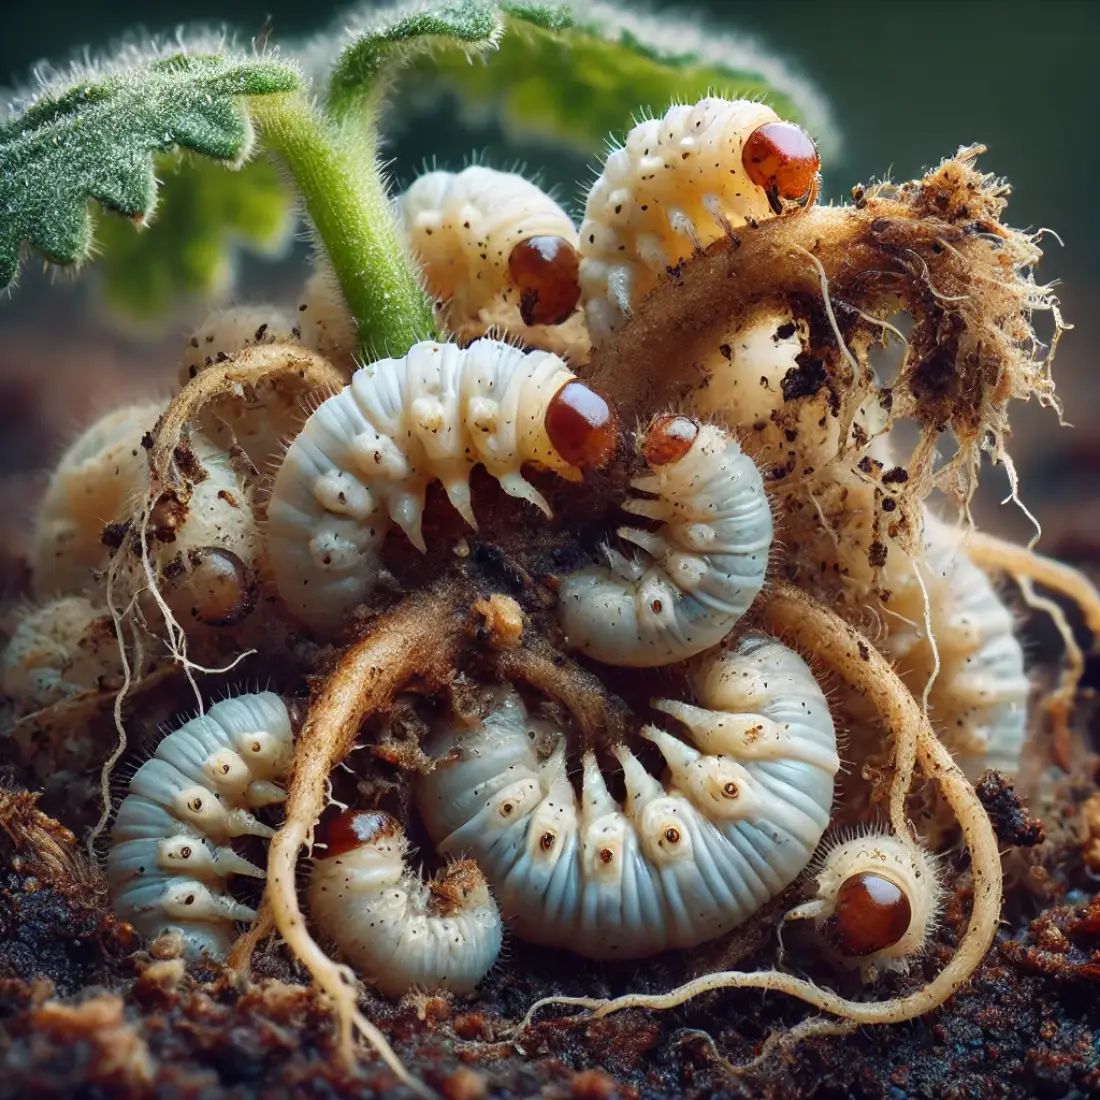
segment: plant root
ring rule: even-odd
[[[1057,687],[1043,702],[1044,709],[1051,720],[1054,761],[1065,771],[1069,771],[1071,734],[1069,728],[1079,684],[1085,670],[1084,656],[1061,607],[1052,601],[1035,594],[1033,585],[1037,584],[1066,598],[1078,608],[1093,639],[1092,651],[1100,649],[1100,590],[1079,570],[992,535],[973,531],[966,542],[966,551],[974,563],[985,571],[1006,573],[1019,588],[1027,605],[1048,613],[1062,639],[1065,649],[1063,666]]]
[[[383,1035],[358,1009],[358,984],[351,968],[333,963],[307,930],[299,905],[296,886],[297,861],[301,848],[312,846],[312,833],[328,799],[330,771],[350,753],[363,719],[388,705],[402,688],[415,678],[438,690],[451,676],[461,644],[471,637],[468,593],[452,586],[409,598],[394,610],[376,619],[362,639],[345,651],[313,701],[295,749],[292,773],[288,786],[285,822],[269,845],[267,886],[256,930],[234,951],[231,965],[246,973],[252,948],[272,923],[297,958],[332,1002],[337,1017],[339,1055],[349,1063],[354,1057],[356,1031],[366,1038],[393,1073],[406,1085],[424,1094],[424,1086],[410,1077]]]
[[[778,583],[764,613],[768,627],[832,667],[847,685],[876,705],[895,738],[896,766],[890,816],[900,839],[910,839],[904,815],[904,799],[913,770],[906,762],[909,746],[915,745],[917,759],[925,775],[934,780],[959,820],[971,859],[974,903],[968,927],[952,959],[928,985],[906,996],[878,1003],[851,1001],[805,980],[778,971],[710,973],[693,980],[664,995],[628,995],[613,999],[550,997],[531,1006],[520,1027],[526,1029],[539,1009],[555,1003],[592,1009],[596,1018],[629,1008],[671,1009],[705,992],[734,988],[755,988],[786,993],[854,1024],[892,1024],[920,1016],[939,1006],[967,982],[992,944],[1000,916],[1002,893],[1001,861],[995,832],[970,783],[933,732],[927,717],[888,663],[860,634],[827,608],[787,583]],[[792,1029],[784,1038],[784,1045],[817,1033],[822,1021],[813,1017]]]
[[[696,367],[716,351],[729,333],[761,312],[803,302],[816,335],[808,354],[821,361],[817,375],[791,377],[792,396],[826,388],[835,402],[832,414],[845,429],[859,404],[878,395],[889,424],[906,417],[922,425],[922,440],[910,458],[905,496],[922,498],[936,485],[965,505],[975,488],[983,449],[1008,465],[1005,449],[1009,401],[1037,397],[1042,404],[1059,408],[1050,374],[1051,358],[1064,325],[1050,290],[1035,283],[1030,271],[1042,256],[1036,239],[1002,225],[1008,187],[975,167],[980,145],[961,151],[913,183],[853,189],[854,206],[812,206],[789,216],[739,228],[687,261],[646,296],[614,339],[597,348],[583,377],[602,392],[616,394],[619,416],[644,420],[656,407],[676,407],[700,381]],[[882,321],[899,310],[911,314],[913,324],[898,377],[879,390],[867,360],[867,349],[882,338]],[[1050,351],[1041,359],[1030,318],[1035,311],[1050,311],[1056,328]],[[956,456],[936,471],[933,441],[948,428],[960,445]],[[785,488],[778,476],[772,490]],[[841,447],[850,446],[842,430]]]
[[[504,680],[523,680],[541,693],[562,703],[570,712],[576,722],[580,752],[607,748],[624,740],[631,725],[631,713],[625,704],[609,692],[599,678],[564,654],[541,635],[528,631],[524,635],[520,645],[502,651],[497,660],[497,671]]]

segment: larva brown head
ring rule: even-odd
[[[548,405],[545,420],[545,429],[552,445],[565,462],[579,468],[598,468],[609,462],[616,450],[619,433],[619,421],[615,410],[597,393],[581,382],[569,381],[557,392]]]
[[[679,461],[691,450],[699,431],[699,423],[690,417],[672,414],[656,417],[651,423],[646,433],[643,445],[643,455],[650,467],[660,467]]]
[[[568,319],[576,308],[581,292],[579,280],[579,260],[576,250],[562,237],[547,235],[534,237],[520,242],[512,249],[508,259],[509,272],[520,293],[520,313],[525,325],[558,325]]]
[[[189,551],[189,560],[192,568],[188,586],[193,616],[201,622],[213,626],[224,626],[236,623],[247,616],[255,607],[258,594],[256,580],[252,572],[236,554],[221,547],[211,546]]]
[[[812,139],[801,127],[789,122],[778,121],[764,124],[755,130],[745,142],[742,157],[744,169],[751,182],[765,190],[773,210],[778,215],[784,213],[783,201],[811,201],[816,191],[817,174],[820,166],[818,151]]]
[[[400,834],[401,828],[396,820],[383,811],[345,811],[332,820],[317,838],[327,846],[324,850],[318,849],[318,858],[331,858],[342,855],[383,838]]]
[[[470,911],[489,903],[490,897],[488,885],[477,863],[472,860],[462,860],[448,865],[441,875],[428,883],[433,911],[445,916],[456,914],[464,910]]]
[[[834,914],[825,924],[825,934],[838,949],[848,956],[864,957],[886,949],[898,943],[909,929],[912,917],[911,904],[905,892],[892,880],[874,873],[866,872],[851,876],[843,882],[837,894]]]

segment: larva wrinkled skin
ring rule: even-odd
[[[234,900],[227,892],[226,880],[232,873],[263,879],[265,872],[234,852],[230,842],[241,835],[269,838],[275,833],[249,811],[286,800],[279,782],[288,774],[292,749],[292,724],[285,702],[272,692],[261,692],[223,700],[162,739],[153,757],[135,772],[112,828],[112,846],[107,858],[107,878],[115,911],[149,940],[167,931],[180,931],[190,958],[206,952],[215,957],[225,955],[233,940],[235,923],[254,919],[254,911]]]
[[[858,966],[867,981],[883,970],[908,971],[911,960],[921,953],[942,908],[942,891],[935,857],[917,843],[874,831],[835,844],[823,854],[814,876],[817,898],[788,913],[788,918],[813,918],[825,939],[848,965]]]
[[[146,452],[141,444],[142,438],[157,422],[163,407],[158,403],[144,403],[118,408],[98,419],[68,448],[54,472],[36,516],[30,557],[34,590],[39,597],[83,593],[93,586],[95,572],[106,568],[111,554],[102,541],[104,526],[130,517],[146,484]]]
[[[452,505],[475,530],[469,479],[474,466],[481,463],[510,496],[529,501],[549,516],[549,505],[520,471],[527,462],[576,481],[581,475],[557,450],[545,423],[550,406],[575,378],[560,358],[545,352],[526,353],[496,340],[478,340],[467,348],[427,341],[416,344],[403,359],[383,359],[356,373],[347,388],[321,404],[291,445],[276,476],[268,511],[269,552],[278,589],[291,612],[317,633],[331,633],[370,592],[375,584],[380,549],[392,521],[424,552],[421,522],[426,489],[432,480],[440,480]]]
[[[812,140],[797,127],[781,121],[774,111],[760,103],[707,97],[692,105],[675,105],[660,119],[643,120],[629,132],[624,146],[612,152],[588,196],[580,236],[582,298],[592,345],[598,345],[626,321],[634,306],[676,265],[730,230],[784,213],[788,204],[815,198],[818,158]]]
[[[936,640],[941,668],[931,693],[932,716],[969,776],[974,779],[989,767],[1011,775],[1018,770],[1027,733],[1029,689],[1022,646],[1015,635],[1013,615],[1000,598],[990,578],[967,557],[964,533],[925,509],[924,520],[925,562],[922,568],[930,600],[932,632]],[[890,604],[905,618],[893,617],[884,645],[918,699],[932,671],[931,652],[924,639],[924,599],[907,560],[904,568],[883,578],[894,594]]]
[[[804,661],[778,642],[756,636],[744,639],[736,650],[706,656],[697,671],[698,706],[659,699],[653,705],[687,726],[696,747],[651,725],[641,735],[657,746],[669,769],[659,782],[624,745],[613,750],[624,769],[627,799],[622,807],[611,797],[592,753],[585,755],[580,804],[567,776],[564,739],[547,737],[544,723],[531,722],[517,693],[503,688],[491,713],[472,730],[445,729],[430,747],[437,766],[419,781],[418,804],[440,852],[477,859],[520,938],[598,958],[637,958],[707,942],[746,920],[804,870],[829,822],[838,759],[833,722],[824,696]]]
[[[580,293],[576,229],[570,217],[553,198],[522,176],[476,165],[457,173],[436,170],[418,178],[398,201],[398,213],[409,244],[421,264],[428,290],[438,303],[442,324],[464,341],[492,332],[579,361],[587,358],[588,344],[581,313],[576,309]]]
[[[589,567],[562,579],[557,615],[571,646],[600,661],[617,666],[652,667],[683,661],[719,643],[747,610],[763,587],[773,535],[772,513],[759,470],[730,433],[715,425],[704,425],[684,416],[663,416],[653,420],[639,440],[652,472],[631,482],[634,488],[655,497],[634,497],[621,504],[624,511],[663,523],[656,531],[620,527],[619,537],[640,547],[645,557],[629,559],[610,548],[603,549],[611,565]]]
[[[8,643],[0,653],[0,693],[13,700],[16,716],[27,714],[86,692],[95,691],[103,685],[121,683],[123,673],[117,640],[108,609],[82,596],[68,596],[46,602],[29,609],[19,621]]]
[[[476,863],[468,860],[450,864],[438,878],[425,882],[406,864],[409,846],[402,827],[395,819],[380,811],[342,813],[327,835],[327,849],[315,863],[309,881],[309,912],[312,919],[329,934],[342,953],[370,983],[388,996],[399,997],[413,989],[441,989],[460,994],[471,992],[495,964],[501,950],[502,930],[500,912]]]

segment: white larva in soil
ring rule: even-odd
[[[86,429],[64,454],[54,472],[36,516],[30,556],[34,591],[39,597],[82,593],[94,587],[96,571],[106,569],[111,554],[101,539],[105,525],[127,519],[138,505],[146,482],[147,453],[142,446],[142,437],[153,428],[163,408],[158,402],[125,406],[106,414]]]
[[[232,899],[225,880],[233,873],[263,879],[265,872],[233,851],[231,841],[238,836],[272,837],[274,830],[260,822],[250,811],[286,800],[280,782],[288,773],[292,750],[292,722],[284,701],[275,693],[263,692],[225,699],[163,738],[152,757],[135,772],[112,828],[112,846],[107,857],[107,879],[115,912],[149,939],[171,930],[182,932],[188,955],[224,956],[233,941],[236,922],[253,920],[255,912]]]
[[[931,606],[931,628],[939,652],[940,670],[929,697],[931,716],[968,776],[975,778],[990,767],[1012,775],[1018,770],[1027,732],[1030,689],[1022,646],[1016,636],[1014,619],[989,577],[969,560],[965,546],[965,533],[925,509],[924,516],[925,560],[921,567]],[[883,646],[918,699],[933,670],[933,657],[924,632],[924,595],[916,581],[910,561],[893,549],[882,581],[891,590],[889,632]]]
[[[824,695],[804,661],[777,641],[752,635],[732,651],[706,655],[696,669],[697,706],[662,699],[652,704],[688,728],[693,745],[651,725],[641,731],[668,764],[664,779],[659,782],[624,745],[613,749],[625,772],[626,801],[622,806],[611,796],[592,753],[585,755],[580,803],[567,776],[564,738],[529,718],[520,698],[509,686],[501,690],[491,713],[473,729],[443,729],[429,745],[437,766],[418,781],[418,806],[440,852],[476,859],[519,937],[596,958],[635,958],[703,943],[742,923],[803,872],[828,825],[838,762],[833,722]]]
[[[819,159],[813,141],[799,127],[783,121],[762,103],[706,97],[694,105],[673,105],[663,118],[643,120],[629,132],[624,146],[612,152],[588,196],[580,233],[580,281],[591,341],[597,346],[625,322],[633,307],[676,265],[731,230],[781,214],[816,198]]]
[[[873,830],[832,845],[822,855],[811,873],[816,885],[816,898],[787,913],[787,919],[813,918],[824,939],[847,965],[858,966],[867,981],[883,970],[908,971],[911,960],[922,952],[941,910],[943,895],[936,858],[919,844]]]
[[[112,621],[106,608],[82,596],[67,596],[30,608],[22,615],[0,657],[0,693],[13,700],[16,717],[88,692],[110,689],[122,683],[122,666]]]
[[[370,983],[386,995],[398,997],[413,989],[441,989],[460,994],[471,992],[493,966],[500,953],[502,938],[501,916],[483,875],[472,860],[452,863],[434,879],[426,882],[407,865],[409,845],[402,827],[395,819],[380,811],[346,811],[331,824],[310,875],[308,893],[310,917],[333,939],[340,951]]]
[[[687,416],[657,416],[642,435],[639,444],[652,473],[632,481],[633,487],[656,498],[635,496],[621,505],[627,512],[663,523],[656,531],[620,527],[619,537],[640,547],[645,557],[629,559],[610,548],[603,549],[611,565],[589,567],[562,578],[557,615],[571,646],[603,662],[618,666],[651,667],[685,660],[719,643],[749,608],[764,583],[773,533],[772,513],[759,471],[731,434],[716,425],[702,425]]]
[[[290,611],[315,631],[333,632],[374,589],[381,548],[391,523],[396,523],[419,550],[425,550],[420,524],[429,482],[440,480],[453,507],[476,529],[469,480],[474,465],[482,464],[508,495],[531,502],[549,516],[546,502],[520,470],[527,462],[577,481],[580,467],[601,465],[613,453],[618,432],[614,412],[595,394],[577,381],[561,359],[547,352],[524,353],[506,343],[484,339],[465,348],[427,341],[416,344],[403,359],[383,359],[355,373],[349,386],[320,405],[289,448],[276,476],[268,511],[269,552],[278,589]]]
[[[492,332],[581,362],[588,356],[588,342],[581,312],[576,309],[580,295],[576,229],[570,217],[552,197],[520,175],[476,165],[457,173],[436,170],[419,177],[397,201],[398,214],[410,247],[423,268],[423,277],[443,326],[464,341]]]

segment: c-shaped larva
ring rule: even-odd
[[[476,165],[457,173],[436,170],[418,178],[398,201],[398,213],[410,246],[422,266],[427,289],[437,301],[444,325],[464,340],[494,331],[522,341],[525,345],[564,354],[588,355],[582,315],[576,309],[580,295],[576,228],[569,216],[552,197],[522,176]]]
[[[565,745],[560,736],[545,758],[539,751],[545,724],[530,721],[520,697],[504,687],[491,714],[471,730],[446,729],[430,746],[438,764],[419,781],[418,802],[428,828],[442,853],[476,859],[521,938],[602,959],[639,957],[709,941],[744,921],[797,877],[809,861],[829,821],[838,762],[834,726],[824,695],[804,661],[777,641],[753,635],[732,651],[706,655],[696,672],[699,706],[661,699],[652,704],[686,726],[696,747],[651,725],[641,731],[668,763],[665,778],[659,782],[624,745],[613,750],[625,771],[626,801],[621,807],[610,794],[592,753],[585,754],[581,805],[566,774]]]
[[[813,140],[798,126],[780,120],[774,111],[760,103],[707,97],[692,105],[675,105],[660,119],[643,120],[629,132],[624,146],[612,152],[588,196],[580,234],[580,281],[591,341],[596,346],[624,323],[633,308],[671,268],[732,229],[783,213],[792,203],[811,203],[816,196],[819,159]]]
[[[416,344],[403,359],[383,359],[355,373],[349,386],[320,405],[289,448],[277,474],[268,511],[269,555],[278,588],[290,611],[319,633],[332,632],[374,588],[381,548],[392,519],[420,551],[425,550],[420,524],[429,482],[440,479],[452,505],[475,530],[469,479],[474,466],[481,463],[508,495],[532,502],[549,516],[549,506],[520,470],[525,462],[547,468],[566,478],[579,479],[579,468],[602,465],[614,451],[618,434],[616,415],[599,396],[577,381],[560,358],[545,352],[526,353],[499,341],[484,339],[465,348],[427,341]]]
[[[268,838],[275,834],[249,811],[285,800],[286,795],[277,782],[286,776],[291,761],[292,723],[285,702],[272,692],[260,692],[223,700],[163,738],[153,757],[135,772],[112,829],[112,846],[107,858],[107,878],[115,911],[149,939],[171,929],[182,932],[189,956],[205,951],[216,957],[229,951],[236,921],[252,921],[255,911],[236,902],[226,891],[226,878],[233,873],[262,879],[266,872],[232,851],[231,838],[245,835]]]
[[[500,914],[482,872],[472,860],[451,863],[438,878],[424,882],[407,864],[408,843],[400,823],[381,811],[342,812],[325,835],[326,847],[312,869],[309,884],[309,911],[313,920],[332,937],[343,955],[382,993],[398,997],[414,988],[471,992],[496,962],[503,938]]]
[[[650,560],[629,559],[609,548],[603,549],[611,566],[592,566],[564,578],[559,593],[558,616],[571,646],[601,661],[618,666],[652,667],[685,660],[719,643],[753,603],[764,582],[773,534],[772,513],[759,471],[728,431],[681,416],[661,416],[652,421],[641,438],[641,449],[653,473],[633,480],[633,488],[656,495],[656,499],[634,497],[621,506],[628,512],[664,523],[655,531],[619,528],[618,536],[639,546]]]

